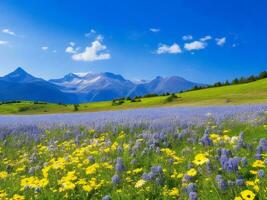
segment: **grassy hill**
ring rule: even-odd
[[[194,91],[185,92],[177,95],[179,97],[167,100],[168,96],[163,96],[146,98],[142,98],[140,102],[132,102],[128,100],[120,105],[112,105],[112,101],[97,102],[82,104],[79,105],[77,112],[91,112],[111,110],[129,109],[147,107],[174,106],[194,106],[217,105],[227,105],[246,104],[263,103],[267,103],[267,79],[263,79],[251,83],[227,86],[205,89]],[[19,102],[21,103],[4,104],[0,105],[0,114],[26,114],[49,113],[58,113],[75,112],[73,105],[45,104],[35,104],[32,102]]]

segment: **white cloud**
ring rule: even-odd
[[[46,46],[44,46],[40,48],[43,50],[46,51],[48,50],[48,47]]]
[[[204,49],[207,45],[208,44],[202,41],[194,41],[190,43],[185,43],[184,48],[188,51],[197,50]]]
[[[222,37],[224,38],[216,38],[215,41],[216,39],[216,44],[219,46],[223,46],[226,42],[226,37]]]
[[[92,29],[87,33],[85,33],[85,36],[88,37],[96,33],[96,30]]]
[[[149,30],[152,32],[157,33],[155,32],[160,32],[160,29],[156,28],[150,28]]]
[[[2,32],[7,34],[15,36],[16,35],[15,32],[12,31],[8,29],[3,29]]]
[[[101,41],[103,41],[104,37],[103,36],[99,34],[99,35],[96,36],[96,40]]]
[[[193,39],[192,35],[184,35],[182,38],[184,41],[191,40]]]
[[[212,39],[213,38],[209,35],[206,36],[202,38],[200,38],[200,41],[204,42]]]
[[[8,43],[8,41],[6,41],[0,40],[0,45],[7,45]]]
[[[104,52],[102,52],[108,48],[106,46],[102,44],[100,40],[96,40],[90,44],[92,45],[87,47],[86,47],[84,51],[80,53],[75,53],[72,55],[72,59],[76,61],[87,61],[87,62],[99,60],[103,60],[110,59],[111,57],[110,53]]]
[[[67,53],[73,54],[77,53],[75,49],[71,46],[70,46],[66,48],[65,51]]]
[[[182,51],[179,45],[175,43],[174,44],[169,46],[165,44],[160,44],[156,52],[158,54],[174,54],[181,53]]]
[[[75,46],[75,43],[73,42],[69,42],[70,47],[71,46]]]

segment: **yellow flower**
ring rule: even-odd
[[[84,191],[89,192],[91,192],[93,188],[89,185],[85,185],[82,187]]]
[[[221,137],[217,134],[213,134],[215,133],[211,134],[209,135],[211,136],[209,136],[211,140],[215,143],[218,143],[221,139]]]
[[[86,168],[86,174],[91,175],[89,174],[94,174],[96,171],[100,166],[98,163],[94,163],[94,164]]]
[[[168,196],[179,196],[179,190],[176,188],[174,188],[170,190],[168,194],[170,195]]]
[[[135,188],[139,188],[143,186],[146,182],[145,180],[141,179],[137,181],[135,185]]]
[[[256,195],[251,191],[249,190],[245,190],[240,193],[243,199],[246,200],[253,200],[254,199]]]
[[[194,164],[197,165],[202,165],[208,162],[209,160],[206,156],[205,154],[200,153],[196,155],[193,161]]]
[[[256,184],[252,181],[247,181],[245,182],[246,186],[254,186]]]
[[[137,174],[143,171],[143,169],[141,168],[137,168],[133,170],[133,173]]]
[[[250,170],[250,173],[254,175],[256,175],[258,172],[254,170]]]
[[[49,182],[48,179],[44,178],[45,179],[38,179],[37,177],[31,176],[33,177],[23,178],[21,181],[21,186],[23,189],[27,187],[34,188],[38,188],[45,187],[48,183]]]
[[[8,175],[8,173],[4,171],[1,171],[0,174],[0,179],[3,179],[7,177]]]
[[[12,200],[24,200],[25,199],[24,196],[16,194],[14,195],[13,196]]]
[[[81,180],[77,181],[77,184],[80,185],[86,185],[86,183],[87,183],[85,179],[79,179]]]
[[[0,199],[6,199],[7,195],[7,194],[4,190],[0,190]]]
[[[187,175],[191,176],[192,177],[196,176],[197,174],[197,170],[193,168],[191,168],[188,172],[187,170]]]
[[[62,188],[60,188],[60,191],[71,190],[73,190],[75,188],[75,184],[69,181],[64,182],[62,184]]]
[[[256,185],[252,188],[257,192],[259,192],[260,189],[258,185]]]
[[[235,197],[234,200],[244,200],[239,196],[237,197]]]
[[[16,172],[21,172],[25,170],[25,166],[23,166],[18,168],[17,167]]]
[[[264,161],[260,160],[256,160],[252,165],[252,167],[257,168],[264,168],[265,166]]]
[[[177,178],[182,178],[183,176],[182,172],[181,174],[180,172],[177,176]]]

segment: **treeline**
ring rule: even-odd
[[[261,74],[255,76],[253,75],[246,77],[236,78],[231,81],[226,80],[225,82],[217,82],[212,85],[202,86],[196,86],[189,90],[186,91],[190,91],[198,90],[202,89],[211,88],[225,86],[241,84],[253,82],[259,80],[266,78],[267,78],[267,71],[264,71],[260,73]],[[183,92],[182,90],[181,93]]]
[[[7,104],[21,103],[21,101],[2,101],[1,103],[0,101],[0,105]]]

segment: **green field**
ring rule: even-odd
[[[163,96],[146,98],[142,98],[140,102],[136,102],[126,101],[120,105],[112,105],[112,101],[96,102],[90,103],[80,104],[79,108],[77,112],[91,112],[111,110],[129,109],[138,108],[149,107],[172,106],[196,106],[219,105],[231,105],[244,104],[267,103],[267,79],[263,79],[250,83],[219,87],[186,92],[177,94],[178,98],[174,99],[170,102],[166,102],[167,96]],[[58,113],[74,112],[74,105],[43,104],[35,104],[32,102],[24,102],[19,103],[7,104],[0,105],[0,114],[25,114]]]

